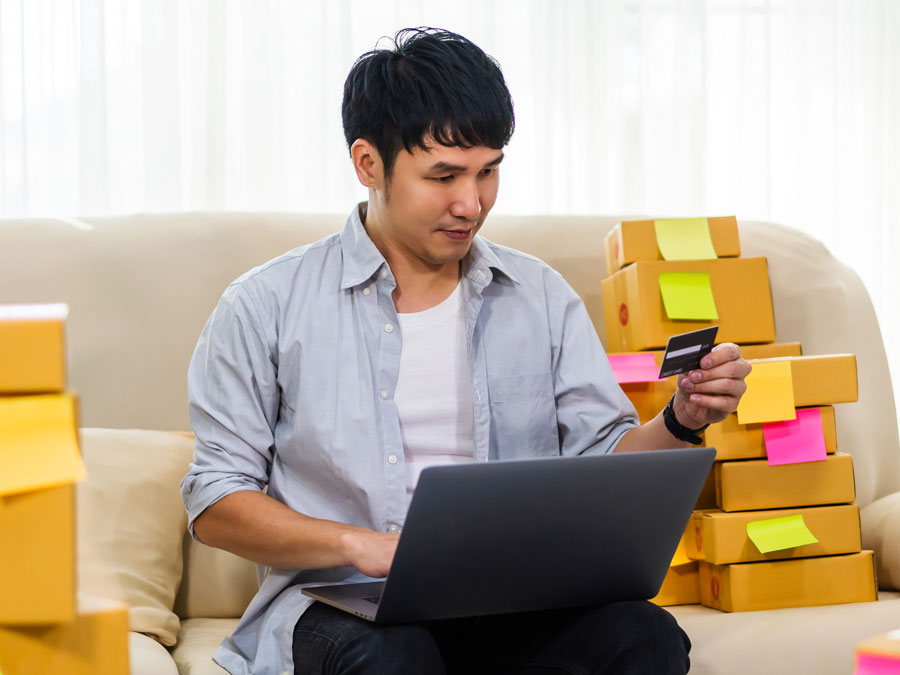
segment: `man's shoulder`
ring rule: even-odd
[[[564,281],[561,275],[547,263],[534,255],[480,237],[482,243],[499,261],[501,270],[505,271],[516,281],[523,284],[539,283],[543,285],[549,282]]]
[[[230,287],[247,287],[262,288],[278,286],[282,283],[296,281],[297,276],[305,273],[321,275],[331,263],[340,264],[340,233],[336,232],[314,242],[300,246],[285,252],[245,272],[231,282]]]

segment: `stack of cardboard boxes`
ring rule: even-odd
[[[3,550],[0,559],[0,674],[9,675],[23,673],[128,674],[128,608],[110,602],[77,595],[75,484],[85,473],[78,446],[76,395],[66,390],[63,332],[67,308],[61,305],[0,305],[0,540]]]
[[[853,355],[803,357],[799,343],[776,344],[766,258],[741,258],[736,218],[728,218],[622,221],[606,238],[607,274],[602,285],[608,353],[618,380],[644,423],[658,414],[676,390],[676,378],[657,379],[663,351],[669,336],[718,324],[717,342],[736,342],[755,368],[747,380],[748,389],[736,414],[706,430],[705,443],[717,449],[717,458],[659,595],[653,601],[663,605],[698,603],[730,611],[876,600],[872,552],[861,551],[851,456],[836,452],[833,403],[857,400],[856,364]]]

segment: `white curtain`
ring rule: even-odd
[[[342,82],[355,57],[404,25],[446,26],[471,38],[500,61],[515,99],[518,128],[507,153],[497,212],[686,215],[723,215],[774,220],[810,231],[861,274],[875,300],[898,385],[900,381],[900,313],[892,300],[900,283],[896,220],[900,211],[900,1],[891,0],[457,0],[453,3],[414,0],[0,0],[0,217],[93,215],[158,210],[293,210],[343,213],[363,195],[350,168],[339,122]]]

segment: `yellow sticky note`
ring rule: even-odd
[[[659,278],[659,284],[666,315],[671,320],[711,321],[719,319],[711,286],[709,273],[660,273]]]
[[[687,533],[683,534],[681,539],[670,563],[670,567],[674,567],[694,562],[689,556],[688,558],[685,538]]]
[[[748,536],[762,554],[770,552],[819,542],[818,540],[807,527],[801,514],[746,523],[746,529]]]
[[[654,221],[657,242],[660,252],[665,260],[697,260],[716,259],[717,255],[714,248],[709,228],[709,224],[707,218],[677,218],[675,219],[659,219]]]
[[[67,394],[55,395],[8,397],[0,397],[0,496],[71,483],[83,479],[86,473],[79,451],[76,432],[75,403],[74,396]]]
[[[770,422],[796,419],[796,411],[794,402],[791,366],[789,361],[754,362],[751,373],[745,379],[747,388],[738,405],[737,414],[739,425]]]

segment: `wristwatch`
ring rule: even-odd
[[[672,435],[679,440],[687,442],[696,445],[701,445],[704,440],[698,435],[707,428],[709,424],[704,425],[697,429],[691,429],[684,426],[677,420],[674,410],[674,400],[675,396],[673,394],[663,411],[663,415],[665,426]]]

